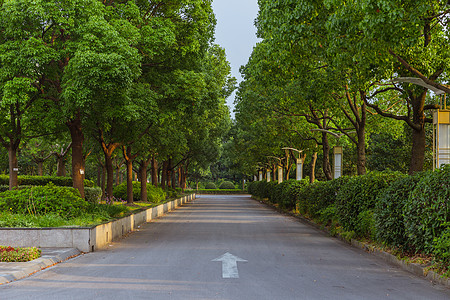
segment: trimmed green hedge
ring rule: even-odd
[[[216,184],[212,182],[208,182],[205,186],[205,189],[217,189],[217,188]]]
[[[18,189],[1,193],[0,194],[0,210],[12,213],[35,215],[41,215],[54,213],[66,218],[77,217],[87,210],[88,204],[85,200],[81,198],[78,190],[70,187],[60,187],[50,183],[45,186],[35,186],[25,189]]]
[[[18,182],[19,186],[21,185],[40,186],[44,186],[51,182],[57,186],[73,186],[73,182],[71,177],[47,176],[38,176],[22,175],[18,175]],[[0,175],[0,186],[9,186],[9,175]],[[84,182],[84,187],[94,187],[95,185],[93,181],[85,179]]]
[[[260,198],[264,198],[282,208],[289,210],[295,209],[304,215],[312,218],[324,224],[333,224],[335,228],[339,228],[345,236],[350,237],[368,238],[409,253],[433,254],[436,261],[443,265],[443,269],[449,269],[450,259],[450,165],[439,170],[424,172],[411,176],[389,171],[379,172],[371,172],[366,175],[351,177],[342,177],[335,180],[310,184],[304,181],[296,181],[290,180],[282,183],[258,181],[249,183],[248,188],[249,193]]]
[[[247,192],[239,189],[200,189],[196,191],[192,191],[201,194],[247,194]]]
[[[225,181],[220,184],[219,189],[227,189],[229,190],[234,189],[237,187],[231,182],[229,181]]]
[[[160,187],[156,187],[149,183],[147,183],[147,202],[158,203],[166,199],[166,193]],[[127,186],[126,182],[114,187],[113,193],[114,197],[119,198],[125,200],[127,199]],[[141,183],[133,180],[133,201],[140,201]]]

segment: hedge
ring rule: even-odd
[[[147,183],[147,201],[149,202],[158,203],[165,200],[166,196],[166,192],[163,191],[160,187],[156,187],[149,183]],[[127,199],[127,186],[126,182],[124,182],[114,187],[113,192],[114,197],[125,200]],[[133,180],[133,201],[140,201],[141,183]]]
[[[192,192],[195,192],[201,194],[247,194],[247,192],[239,189],[199,189],[197,190]]]
[[[50,182],[57,186],[73,186],[73,182],[71,177],[49,176],[38,176],[22,175],[18,175],[18,185],[44,186]],[[0,186],[9,186],[9,176],[4,174],[0,176]],[[85,179],[84,184],[85,187],[94,187],[95,185],[93,181]]]
[[[35,186],[25,189],[17,189],[0,193],[0,211],[7,211],[11,213],[35,215],[56,214],[66,218],[70,218],[79,216],[88,209],[88,202],[81,198],[78,190],[70,187],[60,187],[50,183],[45,186]]]
[[[326,224],[332,223],[348,237],[368,238],[405,252],[412,253],[432,254],[437,262],[443,265],[444,270],[450,270],[450,165],[439,170],[419,173],[413,176],[390,171],[378,172],[371,172],[366,175],[351,177],[342,177],[335,180],[310,184],[306,182],[289,180],[282,183],[259,181],[248,184],[248,192],[254,196],[267,199],[282,208],[289,210],[297,209],[300,213]]]

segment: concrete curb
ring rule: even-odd
[[[43,248],[42,251],[42,256],[39,258],[28,262],[6,263],[0,263],[0,285],[4,284],[27,277],[37,272],[55,265],[56,264],[67,260],[73,257],[80,255],[81,253],[78,249],[72,248]]]
[[[413,274],[419,277],[423,277],[433,282],[433,283],[442,285],[450,289],[450,278],[444,278],[435,272],[427,270],[427,266],[414,263],[408,263],[387,252],[377,249],[370,245],[354,239],[348,240],[339,235],[334,236],[342,241],[355,247],[361,249],[382,259],[387,262]],[[304,223],[313,227],[332,236],[329,231],[316,223],[300,215],[299,215],[284,211],[276,207],[264,200],[252,197],[253,200],[258,201],[273,209],[278,211],[280,213],[288,215],[296,218]]]

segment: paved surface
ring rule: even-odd
[[[429,282],[398,269],[371,255],[348,245],[290,217],[283,216],[246,196],[209,196],[203,195],[191,203],[178,209],[153,223],[142,226],[139,231],[110,246],[108,250],[85,254],[38,273],[28,278],[0,286],[0,299],[248,299],[450,299],[450,290],[440,286],[434,286]]]

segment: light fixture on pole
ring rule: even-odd
[[[400,77],[392,80],[394,82],[401,82],[413,84],[421,86],[430,90],[440,97],[439,109],[436,109],[433,113],[433,168],[440,168],[441,165],[450,164],[450,110],[447,110],[446,99],[446,93],[442,90],[428,84],[424,82],[421,78],[411,77]]]
[[[296,180],[302,180],[303,176],[303,165],[305,158],[305,156],[302,157],[301,154],[304,151],[289,147],[284,147],[281,149],[286,150],[290,150],[295,151],[299,153],[299,157],[296,160]]]
[[[278,183],[281,183],[283,180],[283,172],[282,163],[282,159],[279,158],[274,156],[265,156],[268,158],[274,158],[278,160],[279,161],[278,168]]]

